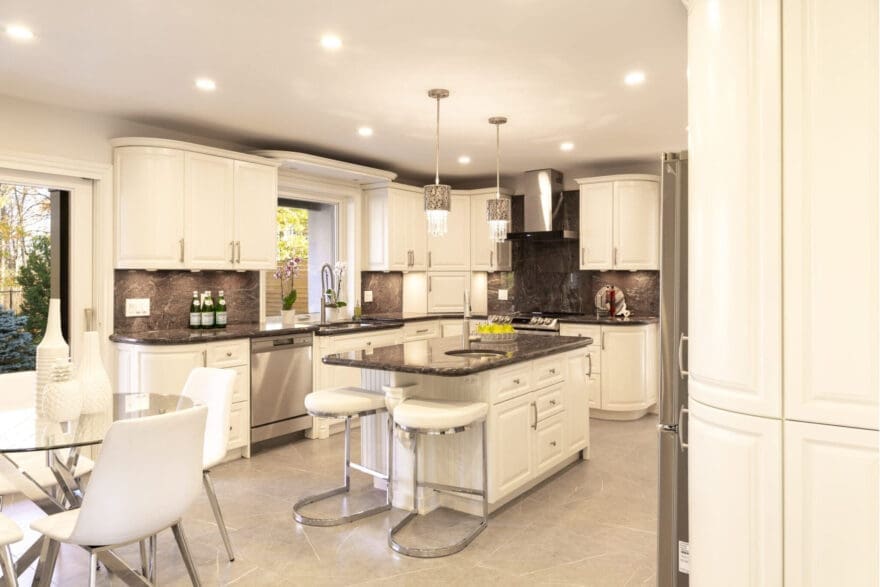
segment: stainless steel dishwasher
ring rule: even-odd
[[[304,404],[304,397],[312,391],[312,334],[304,335],[287,335],[268,338],[256,338],[251,340],[251,441],[257,442],[309,428],[312,420],[307,414]]]

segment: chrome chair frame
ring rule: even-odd
[[[476,422],[465,426],[448,429],[428,429],[407,427],[395,422],[396,427],[412,435],[413,465],[413,510],[389,531],[388,544],[394,551],[408,556],[420,558],[434,558],[448,556],[459,552],[469,545],[488,525],[488,471],[487,428],[486,419],[480,420],[482,441],[482,491],[474,489],[429,482],[418,482],[418,435],[439,436],[456,434],[470,429]],[[418,515],[418,490],[421,486],[440,492],[474,495],[482,497],[482,518],[478,526],[461,540],[451,545],[440,547],[415,547],[403,545],[396,540],[396,535]]]
[[[343,485],[321,493],[305,497],[296,502],[293,507],[293,517],[299,524],[323,527],[341,525],[391,509],[392,505],[393,434],[394,428],[390,412],[388,419],[388,447],[387,474],[369,468],[358,463],[351,463],[351,419],[355,416],[361,417],[388,413],[384,408],[343,415],[310,411],[309,414],[315,417],[338,419],[345,419],[344,445]],[[343,516],[328,518],[314,518],[299,512],[305,506],[341,494],[350,492],[351,486],[351,470],[355,470],[386,481],[386,504],[362,510]]]

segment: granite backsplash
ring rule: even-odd
[[[361,272],[361,290],[360,298],[362,302],[362,310],[364,314],[402,313],[403,309],[403,272]],[[372,302],[364,301],[363,291],[371,291],[373,298]]]
[[[193,291],[202,292],[209,289],[215,297],[223,289],[227,303],[229,324],[238,324],[259,322],[259,271],[240,272],[228,271],[167,271],[115,270],[114,275],[114,328],[116,332],[135,333],[153,330],[183,328],[188,327],[189,309]],[[125,302],[126,298],[150,298],[150,317],[125,317]]]

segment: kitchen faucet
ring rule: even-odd
[[[321,268],[321,284],[322,288],[321,293],[321,304],[320,308],[321,310],[320,325],[327,325],[326,315],[327,293],[327,289],[335,289],[334,284],[334,279],[333,270],[329,264],[325,263]]]

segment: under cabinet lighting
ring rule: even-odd
[[[471,159],[470,157],[466,155],[461,155],[463,156],[458,157],[458,163],[464,165],[470,164],[471,163]]]
[[[195,82],[196,87],[203,91],[214,91],[216,88],[216,84],[214,80],[207,78],[198,78]]]
[[[574,148],[574,143],[570,142],[564,142],[560,144],[560,150],[565,151],[572,151]]]
[[[363,137],[369,137],[373,135],[373,130],[371,127],[363,126],[359,128],[358,129],[358,134]]]
[[[327,34],[321,37],[321,45],[324,49],[331,50],[339,50],[342,46],[342,40],[337,35]]]
[[[644,72],[640,71],[634,71],[627,74],[624,79],[625,84],[632,86],[638,85],[644,83],[646,77]]]
[[[7,35],[16,40],[23,41],[27,41],[34,38],[34,34],[32,30],[22,25],[9,25],[5,30]]]

